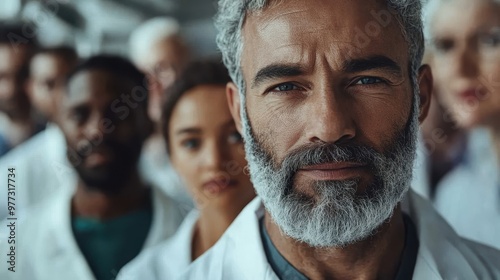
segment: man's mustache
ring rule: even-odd
[[[354,163],[366,166],[369,168],[375,168],[377,159],[383,158],[384,156],[371,147],[366,145],[352,143],[341,145],[325,143],[326,144],[307,144],[295,149],[287,155],[280,165],[278,169],[284,169],[294,173],[300,169],[308,166],[331,163],[338,163],[347,162]]]

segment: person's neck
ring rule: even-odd
[[[126,184],[122,187],[120,192],[112,194],[106,193],[90,186],[79,180],[76,191],[72,200],[72,210],[74,216],[93,218],[100,220],[107,220],[121,216],[143,207],[149,200],[149,190],[142,183],[139,177],[138,172],[134,172],[131,176],[129,180],[126,180]]]
[[[219,239],[237,216],[241,209],[222,209],[215,207],[207,206],[200,211],[200,215],[196,224],[192,242],[192,261],[196,259],[213,246]]]
[[[404,248],[405,238],[405,229],[402,212],[398,205],[393,216],[379,228],[373,236],[367,239],[342,248],[314,248],[304,243],[299,242],[282,234],[278,226],[272,220],[269,214],[266,211],[265,218],[265,226],[273,243],[286,260],[309,279],[394,279],[397,273]]]

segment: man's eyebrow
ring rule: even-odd
[[[258,87],[261,83],[267,80],[297,76],[301,75],[305,72],[300,66],[292,64],[272,64],[265,67],[258,71],[258,72],[254,78],[252,84],[252,88]]]
[[[354,59],[349,60],[344,63],[343,67],[343,72],[350,73],[355,73],[369,70],[378,69],[384,69],[389,71],[393,74],[398,76],[402,76],[402,70],[400,66],[393,60],[383,55],[375,56],[366,58]]]

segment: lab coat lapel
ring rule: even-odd
[[[247,207],[252,211],[242,211],[242,215],[239,216],[231,226],[235,229],[229,232],[223,255],[225,258],[224,262],[231,263],[235,263],[235,268],[231,271],[239,271],[238,275],[229,275],[233,278],[222,275],[223,277],[216,279],[246,279],[250,280],[254,279],[277,280],[277,277],[268,263],[262,243],[259,227],[259,220],[264,214],[264,208],[260,199],[256,197]],[[224,266],[227,268],[227,264]],[[222,272],[222,263],[221,270]]]
[[[40,279],[52,279],[90,280],[95,278],[77,244],[72,231],[71,222],[71,200],[73,195],[73,191],[64,190],[60,197],[54,200],[53,207],[46,210],[48,222],[45,229],[41,227],[40,232],[38,246],[43,247],[35,251],[43,254],[34,259],[39,270]]]
[[[474,267],[482,267],[481,262],[465,243],[436,211],[428,201],[410,191],[404,203],[409,214],[416,226],[420,245],[413,279],[476,279],[483,272],[475,271]]]

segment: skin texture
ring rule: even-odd
[[[55,113],[58,107],[57,103],[62,93],[64,84],[64,79],[73,66],[68,64],[60,57],[54,54],[43,53],[33,57],[30,66],[30,76],[28,94],[33,105],[41,114],[49,120],[55,121]]]
[[[358,143],[369,146],[379,152],[385,152],[387,141],[393,138],[396,131],[401,131],[409,120],[413,97],[413,91],[408,70],[409,66],[408,47],[395,18],[375,36],[371,36],[369,44],[353,53],[353,47],[357,46],[356,37],[373,19],[369,11],[386,9],[383,2],[377,1],[280,1],[261,12],[248,15],[243,30],[244,45],[242,57],[243,76],[246,84],[246,106],[253,132],[278,163],[292,150],[311,143]],[[265,224],[273,242],[283,256],[309,279],[393,279],[397,270],[404,243],[404,228],[400,208],[396,207],[394,214],[373,237],[343,248],[314,248],[284,236],[266,213]],[[429,67],[425,66],[420,69],[419,76],[420,97],[419,120],[424,120],[428,111],[432,86],[432,75]],[[295,177],[295,186],[299,186],[298,191],[309,196],[315,195],[309,187],[316,180],[323,179],[318,174],[299,171]],[[240,98],[237,87],[231,83],[227,89],[230,106],[238,128],[241,132]],[[364,193],[372,178],[371,170],[361,169],[352,170],[344,174],[347,178],[358,178],[360,182],[356,193]],[[279,70],[255,83],[255,76],[269,65],[281,65]],[[345,67],[351,65],[359,66],[358,59],[375,61],[373,68]],[[382,59],[397,67],[383,67]]]
[[[168,127],[170,135],[168,141],[172,165],[183,179],[197,206],[200,210],[200,217],[198,221],[193,242],[193,259],[195,259],[214,244],[238,214],[256,195],[248,175],[242,171],[247,164],[244,156],[243,143],[240,135],[237,130],[228,107],[224,86],[202,85],[194,88],[184,94],[174,108]],[[218,180],[217,184],[205,184],[212,180]]]
[[[500,128],[500,4],[487,0],[472,1],[460,0],[443,1],[437,9],[439,16],[434,15],[431,21],[431,30],[434,58],[433,66],[436,82],[442,90],[443,104],[450,110],[460,126],[468,129],[479,126],[486,126],[493,129],[498,136]],[[467,90],[472,92],[467,99],[463,95]]]
[[[119,216],[142,206],[149,198],[147,190],[141,182],[136,167],[143,141],[149,136],[152,126],[145,109],[140,106],[130,110],[129,114],[121,116],[112,111],[112,103],[120,98],[120,94],[132,91],[133,84],[125,78],[116,77],[107,72],[100,70],[85,70],[72,77],[67,86],[67,93],[63,96],[61,104],[61,119],[60,126],[65,136],[68,148],[68,155],[72,152],[70,160],[79,174],[79,180],[76,193],[73,199],[73,209],[74,215],[92,217],[99,219],[108,219]],[[75,153],[78,153],[79,161],[75,160]]]

